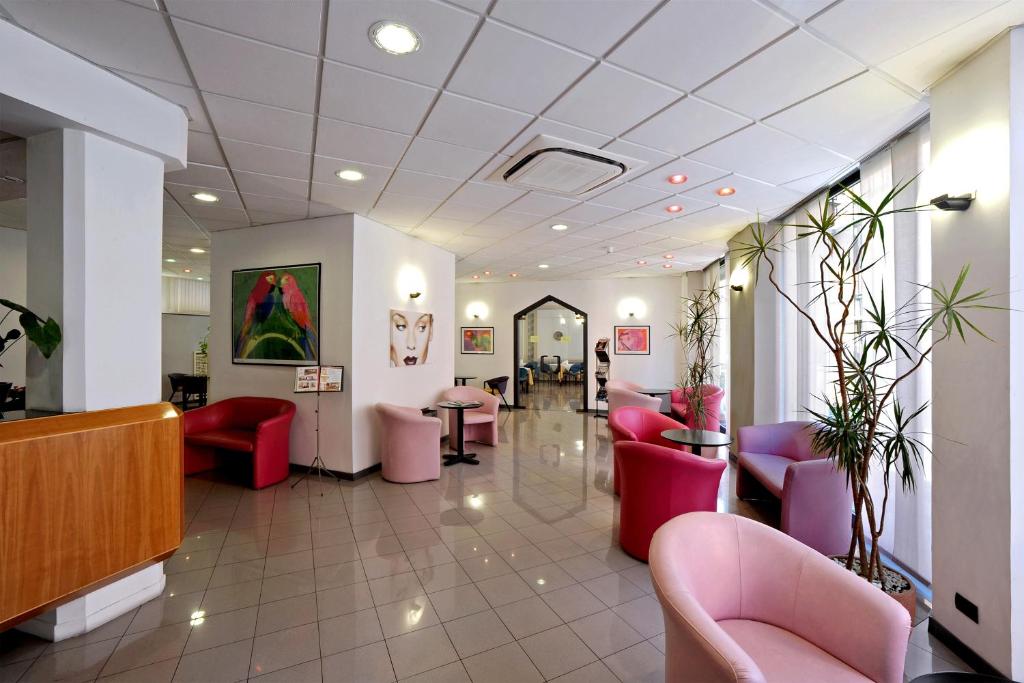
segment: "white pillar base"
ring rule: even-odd
[[[58,607],[33,619],[18,625],[17,629],[52,642],[56,642],[83,634],[127,613],[141,605],[159,596],[163,591],[166,580],[161,562],[141,570]]]

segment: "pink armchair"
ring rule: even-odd
[[[652,581],[662,606],[666,631],[666,680],[711,683],[763,683],[767,681],[804,681],[901,683],[910,627],[909,612],[879,589],[803,545],[769,527],[749,519],[725,514],[697,512],[672,519],[656,532],[649,551]]]
[[[613,437],[613,442],[626,441],[650,443],[678,450],[684,450],[679,444],[663,438],[660,432],[671,429],[682,429],[684,425],[654,410],[633,406],[624,406],[609,415],[608,425]],[[613,461],[613,489],[615,494],[620,494],[620,478],[618,457]]]
[[[605,389],[625,389],[636,392],[642,387],[642,385],[626,380],[622,380],[608,379],[605,384]]]
[[[705,416],[703,429],[716,432],[720,431],[721,403],[724,397],[724,389],[713,385],[703,385],[701,389],[703,396],[703,411]],[[690,408],[689,402],[686,398],[691,390],[678,388],[671,392],[671,413],[678,420],[686,424],[688,428],[696,428],[697,424]]]
[[[820,453],[814,452],[812,444],[813,433],[810,422],[793,422],[743,427],[738,430],[736,496],[741,499],[755,498],[767,493],[781,500],[781,531],[826,555],[847,553],[851,537],[852,495],[844,473],[837,470],[833,462]]]
[[[464,410],[464,426],[463,433],[465,441],[473,441],[493,446],[498,444],[497,416],[500,404],[499,398],[476,387],[468,386],[460,386],[447,389],[443,395],[444,400],[461,401],[477,401],[483,404],[480,408]],[[456,427],[450,423],[449,432]]]
[[[614,445],[614,456],[621,479],[620,532],[620,545],[625,552],[642,561],[647,561],[652,537],[659,527],[676,516],[697,510],[712,511],[716,509],[717,495],[722,475],[727,466],[726,460],[712,460],[663,446],[642,442],[618,441]]]
[[[620,408],[630,406],[636,406],[645,408],[659,413],[661,407],[662,401],[660,397],[653,397],[645,395],[629,389],[609,388],[607,392],[608,411],[610,415]]]
[[[409,483],[440,479],[440,453],[441,419],[434,417],[423,416],[421,409],[378,403],[376,409],[381,426],[381,457],[383,478],[391,482]]]

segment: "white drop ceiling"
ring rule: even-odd
[[[165,229],[165,272],[207,276],[208,263],[187,249],[208,246],[209,232],[349,212],[361,213],[457,254],[459,280],[547,279],[658,276],[702,267],[724,253],[726,240],[756,215],[773,216],[854,167],[860,158],[927,112],[927,88],[1002,30],[1024,20],[1023,0],[318,0],[0,0],[0,16],[185,107],[190,120],[189,167],[167,175]],[[484,179],[538,133],[644,160],[647,166],[580,199],[516,190]],[[368,27],[383,18],[406,23],[422,36],[421,50],[405,57],[387,54],[370,45]],[[0,224],[24,222],[23,209],[0,206]],[[333,174],[344,167],[365,173],[361,183],[345,183]],[[190,197],[198,189],[213,191],[222,201],[204,206]],[[666,182],[673,173],[690,177],[682,186]],[[722,185],[737,189],[729,198],[714,193]],[[672,203],[685,208],[675,215],[664,211]],[[549,229],[555,222],[569,226],[563,233]],[[662,267],[671,252],[673,270]]]

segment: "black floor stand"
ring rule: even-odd
[[[476,453],[465,453],[464,448],[464,434],[463,430],[464,424],[463,409],[459,409],[455,411],[457,414],[457,428],[456,453],[443,454],[445,467],[460,463],[464,463],[472,465],[478,465],[480,461],[476,459]],[[451,441],[451,434],[449,430],[449,446]]]
[[[326,472],[340,484],[342,479],[326,466],[320,455],[319,425],[320,405],[320,391],[317,391],[316,407],[315,412],[316,418],[315,422],[316,442],[316,454],[314,459],[304,474],[291,485],[293,489],[316,469],[318,482],[322,482],[322,473]],[[322,489],[319,495],[323,495]]]

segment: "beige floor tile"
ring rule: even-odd
[[[645,638],[650,638],[664,632],[664,621],[661,606],[657,599],[651,596],[645,596],[617,606],[611,609]]]
[[[473,683],[531,683],[543,681],[543,677],[523,650],[518,643],[511,643],[479,654],[462,661]]]
[[[539,632],[548,630],[563,623],[561,618],[539,597],[533,597],[496,608],[496,612],[516,639],[521,639]]]
[[[467,573],[471,577],[473,581],[478,582],[491,578],[511,573],[513,572],[512,568],[499,556],[495,553],[491,553],[486,555],[459,560],[459,563]]]
[[[597,660],[596,656],[586,645],[568,626],[563,625],[533,635],[519,641],[520,644],[543,675],[548,679],[567,673]]]
[[[513,573],[485,580],[475,584],[491,606],[496,607],[525,599],[534,595],[532,589],[518,574]]]
[[[191,627],[187,622],[124,636],[102,669],[102,675],[109,675],[167,659],[179,657],[189,636]]]
[[[97,679],[101,683],[171,683],[179,662],[179,659],[169,659],[163,661]]]
[[[316,591],[324,590],[366,581],[366,576],[362,561],[356,560],[354,561],[319,567],[315,569],[315,577]]]
[[[549,563],[520,571],[519,574],[537,594],[544,594],[576,584],[575,580],[564,570],[555,563]]]
[[[387,604],[376,608],[379,620],[385,637],[392,637],[439,624],[440,621],[430,601],[425,594],[415,597]]]
[[[252,581],[208,590],[202,602],[201,609],[208,616],[218,613],[237,610],[247,607],[258,605],[263,581]]]
[[[433,545],[407,550],[406,553],[412,565],[415,569],[422,569],[428,567],[436,566],[454,562],[456,559],[443,543],[438,543]]]
[[[319,683],[323,680],[321,670],[321,659],[317,659],[250,679],[248,680],[261,683]]]
[[[665,679],[665,669],[664,658],[658,650],[648,643],[642,642],[605,658],[604,663],[623,681],[636,681],[640,683],[662,683]]]
[[[255,634],[261,636],[277,631],[312,623],[318,620],[317,597],[314,593],[308,594],[260,605],[257,619]]]
[[[164,595],[181,595],[196,592],[200,592],[205,591],[214,572],[213,567],[166,575],[166,583],[164,591]]]
[[[533,567],[550,563],[551,559],[539,549],[536,546],[530,545],[520,546],[498,551],[499,556],[511,566],[515,571],[519,571]]]
[[[365,576],[370,580],[393,575],[411,572],[415,569],[405,552],[399,552],[394,554],[369,557],[362,560]]]
[[[294,536],[278,537],[270,540],[266,547],[266,556],[273,556],[287,554],[311,549],[314,545],[311,536],[308,532]]]
[[[556,562],[581,555],[585,555],[587,553],[586,549],[567,538],[563,537],[562,537],[538,543],[537,547]]]
[[[225,645],[192,654],[185,655],[180,661],[173,679],[174,683],[209,683],[213,681],[240,681],[247,678],[253,644],[252,639]]]
[[[492,609],[444,623],[444,627],[460,657],[464,659],[478,653],[512,642],[514,638],[496,613]]]
[[[52,681],[65,681],[69,683],[81,683],[95,679],[118,644],[118,637],[50,654],[41,655],[19,679],[28,683],[42,683]]]
[[[569,623],[570,628],[579,636],[594,653],[603,658],[637,643],[643,641],[643,637],[627,623],[609,609]]]
[[[597,661],[552,680],[558,683],[618,683],[620,679],[616,677],[604,663]],[[633,680],[628,678],[622,680]]]
[[[223,548],[218,557],[217,564],[222,565],[255,560],[265,557],[267,554],[267,542],[256,542],[229,546]]]
[[[257,607],[251,607],[230,612],[208,616],[192,620],[192,628],[183,653],[188,654],[243,640],[251,639],[255,633],[257,614]]]
[[[403,683],[470,683],[470,678],[461,661],[451,663],[411,677],[402,679]]]
[[[610,574],[584,582],[583,585],[601,601],[610,607],[634,600],[644,595],[643,591],[634,584],[618,574]]]
[[[358,552],[360,557],[365,558],[398,553],[403,552],[404,548],[396,536],[387,536],[356,542]]]
[[[355,538],[351,529],[347,527],[342,527],[333,529],[314,531],[312,535],[312,546],[315,548],[328,547],[338,545],[347,545],[355,542]]]
[[[387,639],[387,646],[395,673],[400,678],[404,678],[433,669],[457,660],[458,656],[442,626],[435,626]]]
[[[320,621],[320,648],[323,655],[333,654],[364,646],[384,639],[377,613],[372,608]]]
[[[318,627],[316,623],[285,630],[258,637],[254,640],[250,668],[250,677],[275,671],[320,658],[320,647]]]
[[[411,572],[370,580],[369,585],[375,606],[383,605],[400,600],[425,594],[416,573]]]
[[[473,582],[469,576],[457,562],[418,570],[416,572],[425,591],[429,594]]]
[[[324,657],[322,665],[324,683],[388,683],[396,680],[394,672],[385,642],[381,641],[358,648]]]
[[[474,558],[478,558],[494,554],[496,552],[489,544],[486,540],[481,537],[477,536],[446,543],[454,556],[459,560],[469,560]]]
[[[162,626],[189,621],[194,613],[200,610],[205,595],[202,591],[189,594],[156,598],[140,607],[127,630],[128,634],[149,630]]]
[[[360,555],[356,543],[349,543],[340,545],[315,548],[312,552],[314,566],[319,567],[349,562],[359,559]]]
[[[557,561],[558,566],[568,573],[575,581],[587,581],[593,579],[612,573],[611,568],[601,561],[589,554],[584,554]]]
[[[373,600],[367,583],[363,582],[317,592],[318,618],[321,620],[373,607]]]
[[[459,618],[490,609],[490,605],[474,584],[467,584],[453,588],[436,592],[429,595],[430,600],[438,617],[444,622]]]
[[[262,578],[264,573],[265,559],[261,559],[253,561],[214,567],[207,590],[235,584],[248,582]]]

